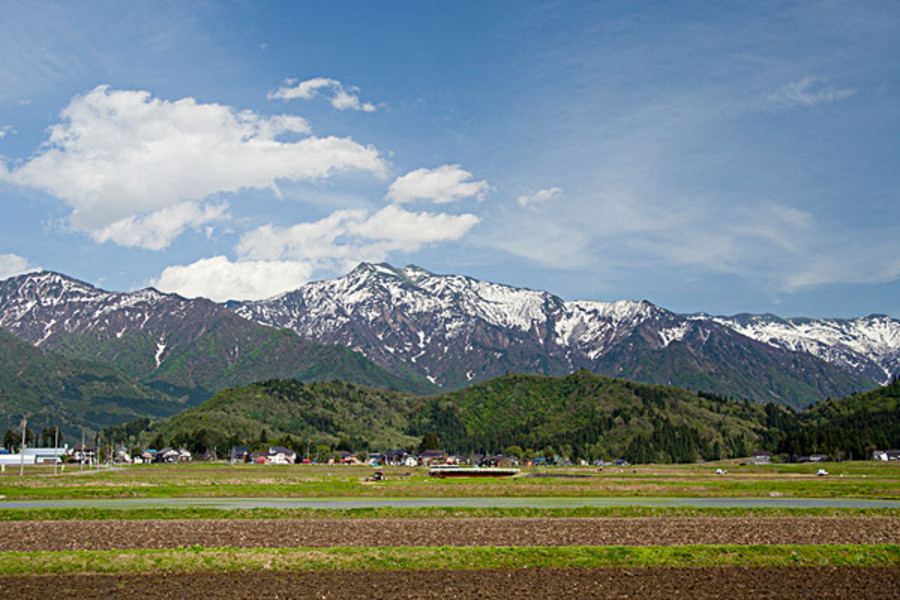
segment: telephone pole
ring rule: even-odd
[[[23,416],[22,425],[22,440],[20,450],[20,477],[24,475],[24,456],[26,441],[27,421],[27,417]]]
[[[55,477],[57,474],[57,463],[59,458],[58,455],[58,436],[59,430],[58,426],[54,426],[54,448],[53,469],[53,473]]]

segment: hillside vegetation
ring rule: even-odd
[[[801,415],[802,426],[788,433],[779,445],[779,451],[791,455],[806,455],[814,453],[824,453],[836,458],[869,458],[873,449],[887,450],[900,448],[900,380],[894,379],[890,384],[882,388],[840,399],[828,399],[813,406]]]
[[[184,408],[184,404],[156,390],[140,384],[132,378],[110,365],[65,357],[33,346],[0,329],[0,428],[18,428],[23,415],[28,415],[30,427],[59,426],[63,434],[70,442],[80,436],[83,428],[89,431],[142,417],[158,418],[174,414]]]
[[[436,433],[446,451],[457,453],[498,453],[513,445],[550,455],[558,453],[574,459],[622,457],[635,462],[677,462],[745,456],[757,448],[775,448],[784,427],[796,423],[796,415],[778,406],[730,400],[671,387],[634,383],[580,371],[561,378],[533,375],[508,375],[461,390],[423,398],[404,393],[375,389],[343,382],[303,383],[291,380],[275,380],[222,391],[203,404],[151,425],[140,437],[146,443],[160,434],[163,440],[205,440],[221,448],[240,442],[246,443],[290,437],[299,447],[343,444],[357,450],[385,450],[393,447],[410,448],[416,446],[425,433]],[[107,432],[114,437],[124,437],[125,429]]]

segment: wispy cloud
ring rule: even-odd
[[[541,204],[562,194],[562,189],[558,187],[551,188],[543,189],[531,194],[519,196],[517,200],[518,204],[523,207],[529,207]]]
[[[34,266],[27,259],[15,254],[0,254],[0,279],[3,279],[35,270],[38,268]]]
[[[270,100],[279,99],[285,100],[298,99],[310,100],[321,94],[328,97],[332,106],[339,110],[353,110],[367,112],[373,112],[377,110],[375,104],[361,101],[358,94],[359,88],[347,85],[336,79],[320,77],[299,82],[295,79],[287,79],[281,87],[267,95]]]
[[[821,79],[815,76],[808,76],[796,81],[788,83],[775,92],[767,96],[768,101],[777,106],[785,108],[802,107],[811,107],[821,104],[833,103],[850,97],[856,94],[856,90],[849,88],[838,88],[828,85]]]

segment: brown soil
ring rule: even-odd
[[[900,518],[597,518],[547,519],[461,518],[454,519],[282,520],[22,521],[0,522],[0,551],[136,549],[141,548],[172,548],[197,544],[208,547],[241,547],[416,546],[519,546],[741,544],[810,544],[843,543],[851,544],[900,543]]]
[[[509,571],[435,571],[378,573],[350,572],[221,574],[215,573],[132,575],[84,575],[0,577],[0,596],[20,599],[105,598],[212,598],[235,599],[282,598],[302,599],[417,598],[469,599],[493,597],[522,600],[554,598],[647,598],[700,600],[712,598],[885,599],[900,597],[900,568],[811,567],[759,568],[736,568],[706,568],[604,569],[590,570],[544,569]]]

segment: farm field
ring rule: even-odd
[[[47,499],[272,497],[321,498],[547,497],[752,497],[900,499],[900,468],[890,463],[845,462],[796,465],[744,466],[727,463],[710,463],[702,465],[641,465],[622,468],[548,468],[527,470],[515,478],[492,479],[488,478],[439,480],[427,476],[427,470],[422,468],[386,468],[387,480],[382,482],[368,481],[372,473],[371,467],[329,466],[234,466],[206,463],[133,466],[95,472],[78,471],[70,466],[66,472],[54,477],[47,467],[26,468],[24,477],[19,478],[17,469],[8,469],[0,477],[0,495],[8,500]],[[828,469],[829,477],[816,477],[819,468]],[[714,475],[717,468],[728,469],[727,475]]]
[[[569,468],[529,470],[512,479],[436,480],[423,469],[386,468],[387,481],[370,482],[371,468],[335,466],[268,467],[203,464],[129,467],[90,473],[71,469],[55,477],[46,469],[27,469],[25,478],[7,469],[0,482],[0,591],[26,598],[173,597],[246,597],[339,598],[624,597],[709,598],[713,597],[888,598],[900,596],[900,507],[875,507],[875,501],[900,500],[900,466],[859,462],[825,464],[830,476],[816,477],[820,465],[741,466],[733,463],[697,465],[645,465],[622,468]],[[621,499],[768,499],[818,501],[859,501],[863,508],[830,506],[815,508],[622,505],[565,507],[564,499],[602,499]],[[192,498],[336,499],[320,508],[123,507],[117,501],[167,502]],[[356,499],[442,499],[479,500],[478,507],[429,506],[415,507],[335,508]],[[78,501],[78,507],[4,508],[25,501]],[[545,507],[509,506],[506,502],[532,499],[548,502]],[[716,467],[728,469],[728,475],[714,475]]]
[[[847,598],[892,599],[900,596],[900,570],[889,568],[824,567],[784,567],[766,568],[718,567],[714,568],[638,568],[506,570],[419,571],[371,572],[366,571],[259,573],[250,578],[244,573],[184,573],[153,575],[71,575],[17,576],[0,579],[0,593],[21,598],[102,598],[141,599],[159,596],[161,589],[171,598],[213,597],[230,599],[287,597],[296,599],[359,598],[481,599],[486,597],[542,600],[548,598],[644,598],[703,600],[713,598],[788,598],[803,600]]]

